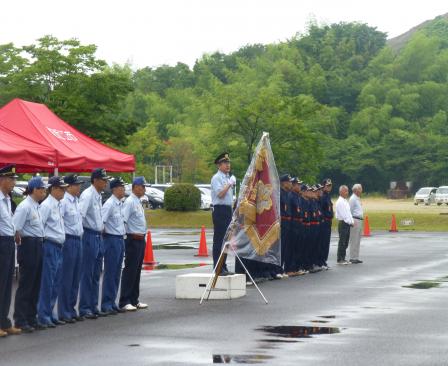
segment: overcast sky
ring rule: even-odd
[[[173,65],[178,61],[193,65],[196,59],[207,53],[218,51],[229,53],[246,44],[279,42],[286,40],[298,32],[304,32],[308,21],[313,19],[321,23],[331,23],[343,21],[357,21],[366,23],[388,33],[389,37],[394,37],[422,22],[448,12],[448,0],[411,1],[407,0],[223,0],[78,0],[71,1],[57,0],[9,0],[2,2],[0,20],[0,44],[12,42],[17,46],[30,44],[43,35],[51,34],[61,39],[76,38],[85,44],[92,43],[98,46],[97,56],[111,63],[115,62],[121,64],[128,62],[135,68],[165,64]]]

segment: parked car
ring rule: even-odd
[[[200,190],[201,194],[201,202],[200,209],[206,210],[210,210],[212,207],[211,190],[207,189],[208,188],[199,187],[195,186]]]
[[[21,187],[17,187],[16,185],[13,189],[12,193],[13,197],[23,197],[23,194],[25,190],[25,188]]]
[[[148,198],[149,204],[151,209],[162,208],[163,208],[164,202],[164,191],[158,189],[148,184],[146,185],[145,186],[145,194]]]
[[[140,199],[141,203],[144,208],[153,209],[160,208],[158,207],[163,207],[163,195],[161,200],[160,197],[160,193],[164,193],[159,191],[158,192],[155,196],[153,192],[152,194],[148,191],[148,187],[145,188],[145,193]],[[131,194],[132,190],[132,184],[126,184],[125,187],[125,196],[127,197]]]
[[[435,203],[440,206],[441,205],[444,203],[447,205],[448,205],[448,186],[440,186],[437,190],[435,196]]]
[[[166,189],[172,186],[172,184],[151,184],[148,186],[152,186],[151,187],[159,190],[163,192],[165,192]]]
[[[426,205],[430,205],[431,203],[435,203],[435,197],[437,189],[436,187],[423,187],[418,190],[415,195],[414,200],[414,204],[417,205],[420,203],[424,203]]]

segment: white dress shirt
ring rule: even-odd
[[[124,219],[122,211],[122,207],[123,203],[116,196],[112,194],[104,204],[102,208],[102,215],[105,227],[105,233],[113,235],[124,236],[126,232],[125,233]]]
[[[65,234],[63,218],[61,212],[61,203],[57,200],[50,194],[42,203],[40,207],[41,218],[44,225],[44,229],[45,239],[61,244],[65,243]]]
[[[78,197],[75,197],[66,191],[64,197],[61,201],[61,213],[63,217],[64,221],[65,234],[81,237],[83,233],[82,218],[80,211],[79,205],[79,201]]]
[[[350,210],[350,206],[348,201],[343,197],[339,196],[335,206],[335,216],[337,220],[342,221],[343,221],[349,225],[353,225],[354,221]]]
[[[35,237],[44,238],[44,228],[42,220],[40,214],[40,210],[39,203],[34,200],[29,194],[17,207],[15,213],[13,217],[13,222],[16,229],[22,237]]]
[[[349,200],[350,209],[351,211],[352,217],[360,219],[363,219],[363,209],[362,207],[360,198],[355,194],[352,194]]]
[[[122,211],[126,228],[126,233],[133,234],[146,234],[146,230],[147,226],[144,210],[141,203],[139,198],[133,193],[132,193],[124,202]]]
[[[14,236],[15,232],[15,228],[13,222],[11,207],[11,200],[9,195],[4,195],[2,191],[0,191],[0,236]]]
[[[97,191],[93,185],[84,190],[80,197],[79,203],[81,215],[83,219],[83,227],[96,231],[101,232],[103,228],[102,212],[101,211],[102,207],[101,194]]]
[[[230,179],[231,177],[227,174],[223,173],[222,171],[218,170],[218,172],[212,177],[211,182],[211,187],[212,205],[226,205],[232,207],[233,201],[233,187],[229,188],[224,197],[220,198],[218,195],[224,188],[227,184],[231,183]]]

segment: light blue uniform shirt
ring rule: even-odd
[[[219,198],[218,195],[224,188],[229,183],[230,175],[226,174],[219,170],[212,178],[211,181],[211,187],[212,205],[222,205],[233,206],[233,187],[229,188],[226,194],[223,198]]]
[[[63,218],[60,210],[61,206],[60,202],[57,200],[50,194],[42,203],[40,206],[40,212],[44,228],[45,239],[61,244],[65,243],[65,234]]]
[[[139,198],[132,192],[131,194],[125,201],[123,205],[123,213],[124,221],[126,225],[126,233],[135,234],[146,234],[147,225],[143,207],[141,203]]]
[[[67,192],[66,192],[63,199],[61,201],[61,213],[63,217],[65,233],[71,235],[81,237],[83,233],[82,218],[80,211],[79,204],[79,199]]]
[[[27,196],[17,207],[15,213],[13,217],[13,222],[16,229],[22,237],[37,237],[44,238],[44,228],[40,214],[40,210],[39,203],[34,200],[31,196]]]
[[[124,235],[126,233],[124,223],[124,219],[123,215],[122,210],[123,203],[116,196],[112,194],[110,198],[105,202],[102,208],[102,215],[104,223],[106,233],[114,235]]]
[[[2,191],[0,191],[0,236],[14,236],[15,232],[15,228],[13,222],[11,207],[11,200],[9,195],[4,195]]]
[[[79,202],[80,210],[83,221],[83,227],[96,231],[101,232],[103,229],[103,222],[101,212],[102,207],[101,194],[97,191],[93,185],[88,188],[81,194]]]

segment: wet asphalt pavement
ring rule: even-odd
[[[332,240],[330,259],[331,270],[299,277],[266,282],[260,286],[270,303],[266,306],[254,288],[249,288],[246,297],[233,300],[210,301],[201,305],[195,300],[175,300],[175,276],[182,273],[210,271],[210,266],[184,270],[159,270],[145,271],[141,283],[141,301],[149,303],[150,309],[92,320],[25,335],[0,339],[0,365],[46,365],[204,365],[216,363],[292,365],[448,365],[448,281],[448,239],[448,234],[412,233],[376,233],[362,240],[361,257],[366,263],[339,267],[335,264],[336,236]],[[154,251],[156,260],[164,264],[187,263],[210,263],[210,258],[195,258],[199,239],[199,231],[179,230],[155,230],[152,235],[154,246],[162,245]],[[427,283],[438,287],[419,289],[404,287],[420,281],[436,281]],[[167,249],[163,245],[179,245],[187,249]],[[211,236],[208,232],[207,239],[210,253]]]

